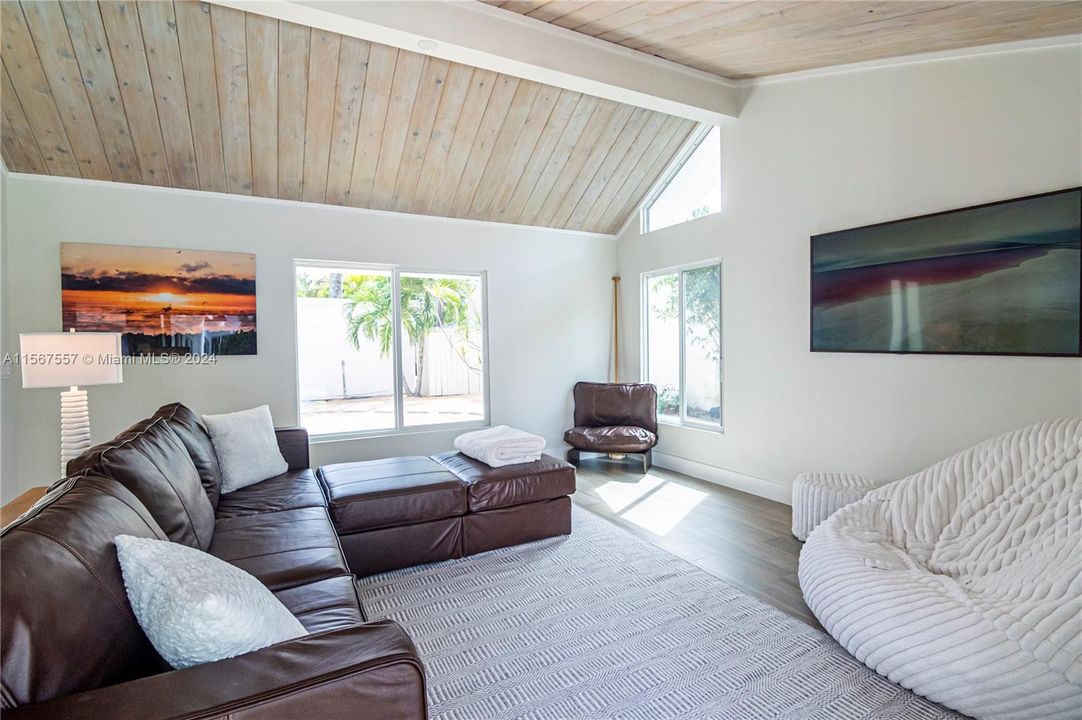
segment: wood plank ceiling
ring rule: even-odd
[[[482,0],[494,6],[731,79],[743,79],[849,63],[1005,42],[1082,33],[1082,2],[1045,0],[980,0],[964,2],[929,0],[829,0],[684,2],[676,0]]]
[[[617,231],[695,127],[691,121],[370,42],[192,0],[122,2],[0,1],[2,33],[0,98],[3,158],[11,171],[194,189],[387,210],[611,233]]]

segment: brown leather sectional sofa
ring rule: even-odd
[[[5,718],[380,718],[425,718],[425,674],[412,640],[392,621],[368,621],[357,593],[355,575],[474,552],[570,531],[569,494],[574,491],[574,469],[550,457],[532,470],[478,467],[454,454],[321,468],[320,478],[309,467],[307,432],[298,428],[277,430],[278,444],[290,468],[279,476],[222,496],[214,447],[197,416],[181,404],[172,404],[69,463],[68,474],[36,507],[0,533],[0,704]],[[299,619],[309,635],[231,659],[172,671],[149,644],[129,606],[112,539],[121,534],[171,540],[204,550],[253,574]],[[426,468],[435,474],[412,478],[403,464]],[[453,528],[434,541],[433,523]]]

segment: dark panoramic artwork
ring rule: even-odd
[[[124,355],[256,355],[256,311],[255,256],[245,253],[91,244],[62,243],[61,248],[63,330],[121,332]]]
[[[1082,188],[812,237],[812,351],[1041,355],[1080,355],[1080,299],[1082,284]]]

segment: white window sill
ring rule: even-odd
[[[310,434],[310,443],[317,444],[369,439],[375,439],[452,432],[462,432],[490,427],[490,423],[486,421],[478,421],[476,422],[418,426],[399,429],[381,429],[377,430],[319,434],[319,435]]]
[[[674,418],[668,418],[658,417],[658,424],[676,428],[695,430],[711,433],[724,434],[724,425],[715,425],[703,423],[697,423],[693,421],[686,421],[682,422],[678,419]]]

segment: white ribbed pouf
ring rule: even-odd
[[[864,476],[845,473],[803,473],[794,480],[792,491],[792,533],[799,541],[804,541],[813,529],[841,507],[861,499],[864,495],[875,487],[874,483]]]

